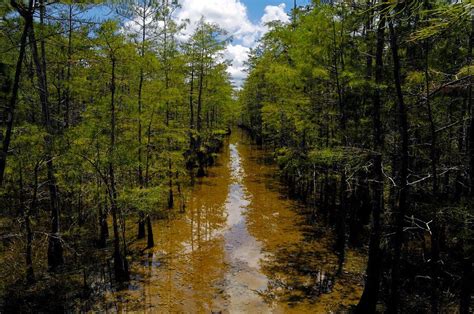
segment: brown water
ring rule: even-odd
[[[209,169],[209,176],[199,181],[189,193],[186,213],[170,219],[155,222],[155,250],[145,254],[141,263],[134,263],[133,270],[135,277],[128,290],[108,295],[109,304],[116,311],[139,311],[167,313],[320,313],[340,311],[357,302],[362,292],[362,275],[365,265],[365,257],[349,249],[343,275],[334,280],[337,258],[331,248],[332,232],[321,224],[309,224],[302,213],[305,209],[285,197],[274,175],[276,168],[264,162],[265,153],[249,143],[248,139],[237,130],[227,141],[215,167]]]

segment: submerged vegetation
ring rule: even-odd
[[[289,23],[269,22],[269,30],[248,55],[248,76],[242,87],[233,86],[223,51],[232,39],[223,29],[203,18],[195,24],[174,19],[180,1],[137,1],[97,4],[79,1],[13,0],[0,4],[0,262],[0,312],[128,311],[148,309],[167,312],[262,312],[274,310],[286,312],[425,313],[470,313],[473,276],[474,129],[472,84],[474,29],[474,5],[469,1],[430,0],[396,1],[317,1],[293,9]],[[90,17],[106,7],[108,16],[98,20]]]

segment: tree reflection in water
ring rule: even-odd
[[[277,170],[267,160],[265,152],[251,144],[244,134],[237,131],[232,134],[219,158],[216,166],[209,170],[209,176],[198,180],[190,192],[186,213],[172,219],[155,222],[155,250],[144,255],[143,263],[134,265],[135,280],[141,277],[138,288],[109,294],[108,299],[113,303],[120,303],[122,310],[144,310],[170,312],[260,312],[321,312],[342,309],[357,303],[362,291],[365,257],[358,252],[349,250],[343,274],[335,279],[337,256],[332,250],[332,234],[324,224],[309,224],[300,205],[286,197],[273,173]],[[328,232],[317,232],[318,227]]]

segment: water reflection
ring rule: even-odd
[[[335,280],[333,276],[337,263],[337,258],[331,250],[331,231],[322,226],[309,226],[296,203],[284,197],[277,180],[273,176],[276,168],[263,162],[265,154],[254,146],[239,132],[233,132],[215,167],[211,168],[209,177],[201,179],[191,192],[186,214],[173,219],[156,222],[154,226],[156,249],[144,255],[142,263],[135,263],[133,270],[136,275],[133,286],[139,288],[108,295],[108,301],[119,306],[114,309],[120,311],[137,310],[155,312],[169,312],[229,313],[329,312],[356,303],[362,291],[361,274],[364,268],[364,256],[349,250],[343,276]]]

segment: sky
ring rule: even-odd
[[[193,31],[193,24],[203,16],[209,21],[217,24],[231,35],[233,40],[226,48],[224,54],[225,59],[229,60],[231,64],[228,70],[235,88],[241,88],[246,77],[245,66],[250,48],[255,47],[258,41],[269,29],[264,25],[271,21],[280,21],[287,24],[290,20],[291,9],[294,7],[294,0],[180,0],[181,8],[176,14],[176,20],[187,19],[191,20],[191,24],[185,32],[189,34]],[[297,5],[307,5],[311,0],[297,0]]]
[[[291,9],[294,7],[294,0],[180,0],[181,8],[176,15],[177,20],[189,18],[191,22],[191,25],[186,32],[192,32],[192,24],[197,21],[203,16],[210,22],[216,23],[224,29],[233,37],[233,41],[227,46],[224,54],[225,58],[231,61],[231,65],[228,69],[234,84],[237,88],[241,87],[247,75],[244,64],[246,60],[247,62],[249,49],[256,46],[258,40],[269,30],[265,24],[271,21],[280,21],[287,24],[290,20]],[[310,3],[310,0],[297,0],[297,5],[306,5]]]
[[[240,2],[246,6],[248,10],[248,15],[251,21],[258,22],[262,15],[266,6],[277,6],[281,4],[285,4],[287,12],[288,14],[293,7],[294,1],[292,0],[241,0]],[[309,0],[297,0],[297,5],[304,5],[310,2]]]
[[[225,59],[230,60],[232,64],[228,69],[234,84],[239,89],[246,77],[245,67],[244,64],[248,57],[248,53],[251,48],[255,46],[258,40],[268,29],[265,25],[265,23],[276,20],[284,22],[289,22],[289,15],[292,5],[288,6],[291,1],[272,0],[180,0],[181,8],[176,14],[176,20],[189,19],[191,24],[185,32],[189,34],[193,31],[193,24],[203,16],[210,22],[218,24],[232,36],[233,40],[226,48],[224,55]]]
[[[175,14],[175,20],[189,19],[191,23],[184,32],[184,37],[189,36],[195,28],[193,26],[203,15],[208,22],[216,23],[228,33],[233,39],[226,48],[223,56],[232,63],[228,70],[234,84],[237,88],[241,87],[246,77],[245,67],[244,63],[247,61],[250,48],[255,47],[258,41],[269,29],[264,25],[271,21],[280,21],[287,24],[290,20],[291,10],[294,4],[294,0],[179,0],[181,7]],[[297,5],[307,5],[311,0],[297,0]]]

